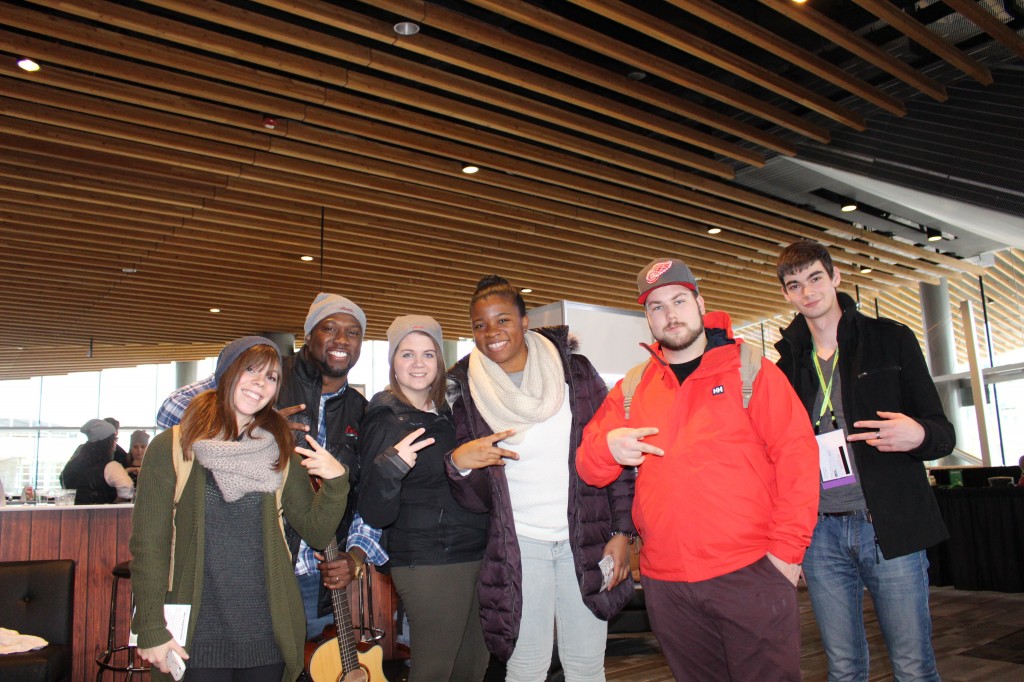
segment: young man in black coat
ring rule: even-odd
[[[829,664],[829,679],[867,679],[869,662],[862,612],[863,587],[870,590],[896,679],[939,680],[931,640],[926,548],[948,537],[922,463],[948,455],[955,445],[955,431],[945,415],[918,343],[910,328],[891,320],[870,318],[859,313],[852,298],[837,291],[841,279],[825,246],[808,240],[789,245],[779,256],[777,272],[784,296],[799,313],[781,335],[779,366],[789,378],[807,410],[819,443],[821,489],[818,522],[804,561],[804,572]]]

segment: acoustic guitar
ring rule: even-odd
[[[309,660],[307,671],[313,682],[387,682],[382,669],[383,652],[381,647],[372,642],[357,642],[355,637],[347,592],[347,588],[331,590],[333,616],[338,636],[327,640],[317,646]],[[323,554],[328,561],[335,561],[339,555],[337,540],[333,538]]]

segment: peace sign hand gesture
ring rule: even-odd
[[[498,465],[503,466],[506,459],[519,460],[519,455],[514,452],[499,447],[495,444],[515,434],[514,428],[504,431],[477,439],[464,444],[455,450],[452,455],[453,464],[460,470],[473,469],[478,469],[489,466]]]
[[[425,433],[425,428],[419,428],[409,434],[398,443],[393,446],[400,458],[411,468],[415,465],[418,451],[434,443],[435,439],[432,437],[419,441],[415,440]]]

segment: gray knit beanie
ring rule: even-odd
[[[304,326],[304,332],[307,337],[319,322],[332,315],[341,313],[350,315],[358,321],[365,336],[366,328],[366,317],[363,311],[350,300],[340,295],[320,292],[311,305]]]
[[[215,380],[219,383],[222,376],[229,366],[242,354],[250,348],[260,345],[266,345],[272,347],[277,354],[279,362],[281,361],[281,355],[280,350],[274,342],[262,336],[246,336],[235,340],[226,345],[219,354],[215,372]]]
[[[397,317],[388,328],[387,335],[389,346],[389,362],[392,362],[402,339],[412,332],[420,332],[426,334],[435,340],[439,349],[443,349],[442,327],[432,318],[425,315],[407,315]]]
[[[80,429],[80,432],[86,435],[88,442],[95,442],[100,441],[115,435],[116,431],[113,425],[103,419],[89,419]]]
[[[140,430],[136,430],[131,434],[130,439],[130,446],[134,446],[135,444],[139,443],[143,445],[148,445],[150,437],[146,431]]]

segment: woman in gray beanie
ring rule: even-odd
[[[445,397],[445,368],[441,351],[442,331],[436,320],[420,314],[398,317],[389,328],[390,386],[372,398],[361,426],[361,480],[359,486],[358,510],[366,522],[384,530],[383,542],[389,554],[392,578],[410,621],[411,667],[408,682],[480,682],[490,661],[479,618],[476,587],[490,516],[465,510],[453,499],[445,470],[445,458],[456,446],[455,427]]]
[[[76,490],[75,505],[108,504],[117,501],[130,501],[134,495],[134,484],[122,465],[112,459],[116,444],[116,428],[105,420],[97,419],[90,419],[79,430],[87,437],[87,442],[78,447],[62,472],[60,478],[62,487]]]
[[[132,628],[138,634],[138,654],[151,665],[153,682],[169,681],[168,657],[179,655],[195,679],[242,679],[254,682],[293,682],[302,671],[305,624],[300,594],[283,534],[282,514],[311,546],[324,547],[332,537],[348,501],[348,472],[333,456],[307,437],[311,449],[294,447],[287,421],[273,409],[280,385],[281,355],[274,344],[263,337],[249,336],[230,343],[221,354],[216,368],[217,388],[194,397],[178,425],[153,439],[144,458],[130,544],[132,583],[137,608]],[[165,602],[191,606],[184,647],[172,636],[164,617]],[[318,476],[323,483],[315,494],[309,476]],[[177,479],[189,462],[187,478]]]

